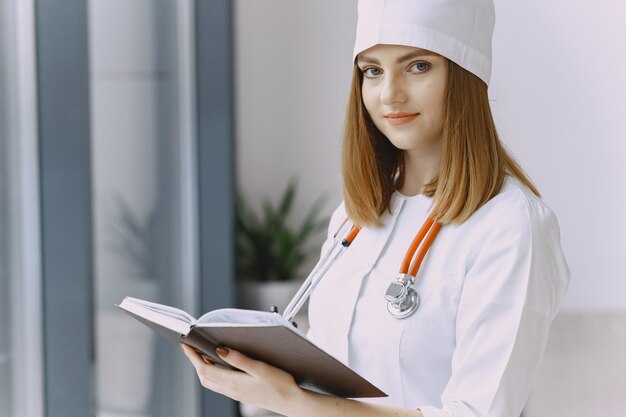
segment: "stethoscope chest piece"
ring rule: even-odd
[[[403,319],[413,314],[418,308],[420,304],[420,297],[416,290],[411,288],[415,281],[421,262],[441,227],[441,223],[435,222],[433,217],[428,217],[413,240],[406,254],[396,279],[389,286],[385,294],[388,312],[397,319]],[[348,248],[362,228],[354,224],[350,226],[347,218],[333,237],[333,244],[320,259],[315,267],[286,308],[282,316],[291,322],[316,285],[342,253]],[[351,229],[342,239],[342,232],[346,226]],[[417,256],[413,259],[418,248]]]
[[[410,287],[414,282],[414,277],[408,274],[399,274],[396,281],[391,282],[385,294],[385,298],[387,301],[387,309],[392,316],[399,319],[405,318],[413,314],[418,308],[420,304],[420,298],[418,292]]]

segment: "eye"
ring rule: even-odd
[[[416,73],[422,73],[428,71],[431,65],[429,63],[420,61],[421,62],[418,62],[411,64],[411,68],[415,68],[418,70],[414,72]]]
[[[380,75],[380,71],[378,68],[372,67],[367,67],[363,69],[362,72],[366,78],[373,78],[379,75]]]

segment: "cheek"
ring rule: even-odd
[[[438,79],[433,79],[423,86],[421,97],[425,99],[427,103],[437,104],[438,105],[443,103],[445,91],[445,85]]]
[[[427,109],[430,117],[438,122],[443,120],[445,97],[445,84],[435,81],[429,84],[422,92],[420,96],[420,100]]]
[[[371,117],[375,111],[376,103],[376,97],[374,92],[370,89],[367,89],[367,88],[362,90],[362,100],[366,110],[369,112]]]
[[[440,113],[443,114],[443,110],[446,98],[446,93],[447,77],[442,75],[441,77],[437,79],[433,86],[433,102],[436,102]]]

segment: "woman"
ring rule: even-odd
[[[288,416],[478,416],[519,417],[546,344],[549,328],[564,296],[570,274],[560,247],[558,222],[551,210],[542,202],[536,189],[500,143],[489,107],[487,91],[491,68],[491,37],[495,19],[491,0],[362,0],[359,5],[354,72],[345,125],[342,163],[344,202],[334,211],[322,253],[329,248],[333,235],[347,219],[362,228],[347,252],[334,264],[312,294],[309,310],[311,328],[307,337],[387,393],[389,397],[357,401],[316,394],[299,388],[289,374],[231,350],[221,349],[224,360],[247,373],[231,372],[206,363],[188,347],[184,347],[205,387],[243,402],[252,403]],[[415,276],[397,273],[408,248],[423,224],[433,242]],[[420,298],[415,312],[389,307],[390,288],[402,282]]]

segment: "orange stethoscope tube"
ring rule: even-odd
[[[413,240],[406,254],[396,281],[392,282],[385,297],[388,301],[388,311],[397,318],[403,318],[413,313],[419,305],[419,296],[416,291],[410,288],[425,256],[441,227],[441,223],[436,223],[430,215],[424,223]],[[339,236],[348,221],[347,217],[333,236],[333,245],[321,258],[286,308],[283,315],[288,321],[292,320],[326,272],[346,249],[350,246],[362,228],[353,224],[347,234],[339,242]],[[411,261],[419,247],[418,255],[410,266]],[[399,285],[401,286],[400,292],[396,291]],[[334,250],[340,244],[339,250]]]
[[[441,223],[435,222],[432,216],[429,216],[424,223],[414,238],[406,253],[399,272],[401,274],[408,274],[415,277],[425,256],[441,228]],[[356,237],[361,230],[360,226],[354,224],[342,242],[343,247],[348,247]],[[348,219],[346,218],[339,228],[338,233],[343,227]],[[417,250],[417,256],[414,255]]]

